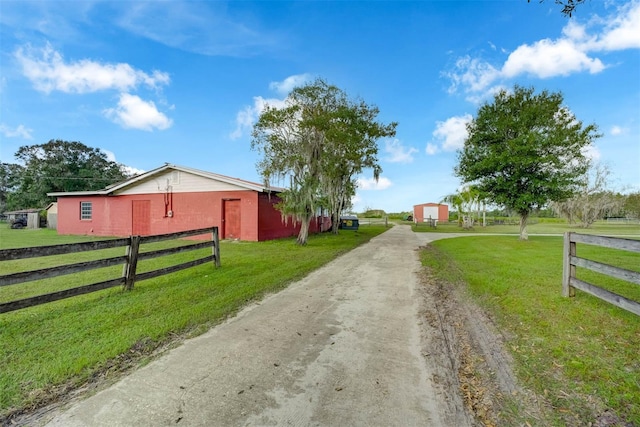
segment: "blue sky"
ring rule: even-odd
[[[379,141],[379,158],[383,171],[378,184],[371,181],[371,170],[363,174],[354,204],[356,212],[368,207],[394,212],[409,211],[415,203],[436,202],[459,188],[460,182],[453,174],[457,151],[465,139],[465,124],[496,90],[517,84],[564,93],[566,105],[585,123],[596,123],[603,135],[588,154],[611,169],[612,187],[624,192],[640,190],[640,1],[591,0],[579,7],[571,19],[564,17],[553,0],[463,1],[302,1],[294,2],[148,1],[0,1],[0,162],[15,162],[14,154],[21,145],[43,144],[52,139],[76,141],[104,150],[111,158],[137,171],[150,170],[168,162],[259,182],[255,166],[258,154],[250,150],[251,126],[266,103],[277,105],[295,85],[321,77],[355,97],[379,107],[381,122],[398,121],[397,137]]]

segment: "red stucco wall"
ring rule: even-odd
[[[258,240],[262,241],[293,236],[297,235],[299,227],[294,227],[290,220],[286,223],[282,221],[281,213],[273,206],[281,200],[277,196],[273,195],[269,196],[266,192],[259,195],[259,205],[258,228],[259,229]]]
[[[69,234],[105,236],[128,236],[132,234],[132,200],[149,200],[151,209],[150,220],[151,235],[215,226],[219,226],[220,238],[225,239],[222,225],[224,199],[239,199],[241,204],[241,222],[240,239],[248,241],[260,241],[297,235],[300,226],[293,226],[290,221],[286,224],[282,222],[280,212],[273,207],[280,200],[273,194],[270,199],[267,194],[248,190],[246,191],[212,192],[175,193],[169,197],[164,194],[153,194],[81,197],[73,196],[58,198],[58,234]],[[93,211],[91,220],[80,220],[80,202],[92,202]],[[317,231],[316,221],[312,221],[310,232]],[[167,215],[169,209],[173,214],[172,218]]]
[[[444,204],[430,203],[426,203],[424,204],[414,205],[414,222],[424,222],[423,213],[423,207],[433,207],[438,206],[438,215],[439,221],[448,221],[449,215],[448,209],[448,205]]]
[[[223,199],[241,199],[241,240],[257,240],[257,193],[253,191],[234,191],[228,192],[175,193],[167,197],[163,194],[151,194],[83,197],[58,197],[58,233],[106,236],[129,236],[132,230],[132,200],[149,200],[151,205],[150,225],[152,235],[221,225]],[[80,220],[80,205],[81,201],[90,201],[93,205],[92,220]],[[168,211],[172,211],[173,217],[168,217]]]
[[[291,217],[283,222],[281,214],[274,206],[281,200],[276,196],[263,193],[259,197],[259,215],[258,219],[259,239],[261,241],[294,236],[297,236],[300,229],[300,224],[294,225]],[[312,219],[309,229],[309,233],[317,233],[321,231],[327,231],[331,226],[330,217]],[[324,220],[324,225],[321,224]]]

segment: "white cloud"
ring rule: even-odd
[[[114,153],[111,151],[103,149],[100,150],[105,154],[108,161],[116,162],[116,158]]]
[[[566,26],[562,29],[562,33],[568,38],[575,41],[583,41],[588,38],[585,26],[580,24],[574,20],[570,20]]]
[[[473,104],[478,105],[485,101],[494,97],[498,93],[503,90],[509,92],[511,88],[501,84],[499,85],[492,86],[480,92],[466,94],[468,95],[464,98]]]
[[[466,114],[463,116],[457,116],[451,117],[443,122],[439,120],[436,124],[436,129],[432,132],[437,143],[429,143],[427,146],[427,154],[436,154],[438,145],[439,145],[443,151],[455,151],[463,147],[468,134],[466,126],[473,118],[470,114]]]
[[[598,59],[589,58],[587,54],[571,40],[563,39],[553,41],[546,39],[537,42],[530,46],[525,44],[519,47],[510,54],[501,71],[501,77],[510,78],[520,75],[531,74],[542,79],[561,75],[566,76],[575,72],[587,71],[592,74],[600,72],[605,68],[604,64]]]
[[[439,149],[437,145],[430,142],[426,145],[425,152],[429,155],[434,155],[438,153],[439,151]]]
[[[418,152],[417,148],[411,147],[404,147],[399,139],[392,140],[385,140],[385,152],[389,154],[385,159],[392,163],[410,163],[414,161],[413,154]]]
[[[167,73],[156,71],[149,74],[137,69],[126,63],[110,64],[104,64],[86,59],[73,62],[65,62],[62,55],[47,44],[43,49],[34,49],[29,45],[17,49],[14,56],[22,66],[24,75],[32,82],[36,90],[49,93],[55,90],[68,93],[75,93],[82,94],[105,90],[127,91],[142,85],[156,89],[169,83],[170,79]]]
[[[588,159],[592,161],[592,162],[596,162],[600,160],[601,156],[601,154],[598,148],[594,145],[590,145],[585,147],[581,150],[583,155]]]
[[[66,62],[61,54],[48,44],[43,49],[36,49],[28,45],[18,48],[15,53],[15,57],[22,66],[23,73],[32,83],[36,90],[47,93],[54,91],[69,93],[83,94],[109,90],[116,90],[120,92],[118,107],[105,109],[103,112],[106,117],[126,128],[148,130],[169,128],[173,123],[167,116],[158,110],[152,101],[144,101],[138,96],[126,93],[141,86],[157,90],[170,83],[169,73],[157,71],[149,73],[136,69],[125,63],[110,64],[84,59],[73,62]]]
[[[383,190],[389,188],[392,184],[388,178],[384,177],[380,177],[377,182],[374,178],[357,178],[357,185],[358,189],[363,190]]]
[[[306,73],[305,74],[293,75],[288,77],[280,82],[272,82],[269,84],[269,88],[275,91],[282,96],[286,96],[295,88],[303,85],[312,79],[312,75]]]
[[[267,99],[257,95],[253,99],[253,105],[246,106],[236,114],[236,127],[234,131],[230,133],[229,137],[233,140],[237,139],[250,132],[253,125],[267,106],[278,108],[283,108],[286,103],[286,98],[293,88],[300,86],[312,79],[312,75],[306,73],[304,74],[294,75],[290,76],[279,82],[270,82],[269,88],[279,93],[284,99],[272,98]]]
[[[633,1],[617,9],[616,13],[603,19],[593,19],[584,25],[570,19],[562,31],[562,35],[555,40],[545,39],[520,45],[510,53],[502,65],[493,64],[480,58],[465,56],[457,60],[452,71],[443,73],[451,82],[448,92],[455,93],[460,89],[468,95],[467,99],[473,102],[481,101],[491,90],[491,86],[497,87],[502,86],[510,79],[523,75],[530,75],[542,79],[584,72],[593,74],[603,72],[607,67],[601,59],[591,55],[595,52],[606,52],[618,50],[640,48],[640,2]]]
[[[611,127],[610,133],[611,135],[616,136],[621,134],[625,132],[625,128],[624,130],[622,127],[615,125]]]
[[[23,125],[19,125],[15,128],[11,128],[4,124],[0,124],[0,131],[4,136],[8,138],[12,138],[16,137],[29,140],[33,139],[32,135],[33,129],[27,128]]]
[[[604,30],[597,38],[597,40],[588,46],[589,49],[596,50],[611,51],[629,49],[640,48],[640,2],[630,2],[619,10],[619,14],[608,21]]]
[[[500,71],[487,62],[476,58],[472,58],[468,55],[457,60],[455,66],[456,71],[444,74],[451,79],[451,85],[449,88],[449,93],[453,93],[457,91],[458,87],[462,86],[466,92],[478,92],[484,90],[498,78],[500,77]]]
[[[361,196],[358,193],[351,198],[351,203],[355,211],[356,206],[360,204],[363,200]]]
[[[121,93],[117,108],[105,109],[103,112],[106,117],[125,128],[137,129],[151,131],[155,128],[162,130],[169,128],[172,124],[172,120],[156,109],[155,104],[151,101],[144,101],[138,96],[125,93]]]
[[[132,175],[137,175],[141,174],[145,172],[144,170],[129,166],[123,165],[122,166],[122,167],[127,174]],[[117,161],[114,153],[110,151],[105,149],[101,149],[102,152],[106,154],[107,160],[118,163]]]
[[[146,172],[145,170],[140,169],[133,167],[125,165],[122,165],[122,169],[125,170],[123,171],[129,175],[140,175]]]
[[[228,136],[234,140],[240,138],[246,133],[250,133],[253,125],[267,106],[278,108],[282,108],[285,104],[285,100],[277,99],[274,98],[266,99],[260,96],[253,97],[254,104],[250,106],[246,106],[236,114],[236,129]]]

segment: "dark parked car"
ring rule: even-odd
[[[27,218],[25,217],[19,217],[11,221],[11,228],[14,229],[18,229],[25,228],[27,225]]]

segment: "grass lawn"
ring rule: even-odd
[[[515,358],[518,377],[524,384],[546,400],[554,410],[557,425],[592,425],[594,412],[610,409],[630,425],[640,425],[640,317],[611,305],[578,290],[574,298],[561,297],[562,257],[562,237],[531,237],[529,241],[520,241],[513,236],[471,236],[436,241],[422,252],[423,264],[434,270],[437,276],[446,282],[462,284],[473,298],[491,314],[506,337],[508,348]],[[578,244],[578,256],[587,258],[640,272],[640,254]],[[578,277],[640,302],[640,287],[578,268]]]
[[[145,355],[174,341],[204,332],[248,303],[285,287],[290,283],[386,230],[385,226],[366,226],[357,231],[342,230],[338,236],[327,234],[311,236],[306,247],[296,246],[294,238],[263,242],[221,242],[221,269],[208,264],[138,283],[132,293],[116,288],[0,315],[0,421],[14,411],[27,409],[44,403],[64,390],[79,386],[93,377],[108,375],[132,363],[139,363]],[[123,267],[115,267],[58,278],[0,288],[0,301],[10,301],[28,296],[81,285],[119,276]],[[75,236],[59,236],[52,230],[12,230],[0,224],[0,249],[79,242],[99,239]],[[36,259],[4,262],[0,264],[3,274],[123,254],[124,247],[107,250]],[[152,270],[203,256],[211,249],[190,252],[171,257],[141,261],[140,271]]]
[[[562,234],[566,231],[576,232],[584,234],[615,235],[640,236],[640,224],[622,223],[608,223],[605,221],[598,221],[587,229],[581,228],[575,225],[571,226],[565,222],[539,222],[535,224],[528,224],[527,231],[530,235],[537,234]],[[435,228],[430,227],[426,224],[412,225],[412,230],[416,232],[460,233],[507,234],[519,234],[519,225],[493,225],[484,227],[476,226],[469,230],[465,230],[457,225],[457,223],[446,222],[440,224]]]

